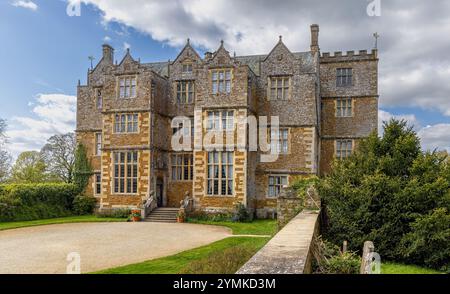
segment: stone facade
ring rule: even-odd
[[[146,63],[133,59],[129,51],[119,63],[115,62],[113,47],[103,45],[103,57],[96,67],[88,71],[87,85],[78,85],[77,120],[77,140],[86,146],[95,174],[84,193],[98,197],[100,208],[140,207],[151,191],[156,191],[159,206],[178,207],[187,191],[193,198],[196,210],[215,211],[232,210],[241,202],[259,217],[275,217],[279,186],[289,184],[297,178],[327,173],[336,153],[336,140],[347,139],[355,143],[377,129],[378,90],[377,85],[377,51],[329,55],[320,52],[318,40],[318,25],[311,25],[311,49],[306,52],[291,52],[280,39],[268,55],[231,56],[222,43],[216,51],[201,57],[190,44],[189,40],[174,61]],[[280,128],[286,130],[286,150],[273,162],[265,162],[261,159],[265,152],[250,147],[250,135],[255,131],[245,124],[237,123],[250,116],[257,120],[267,116],[270,125],[273,117],[278,117]],[[174,117],[185,117],[193,122],[190,147],[180,151],[172,145],[173,121]],[[212,113],[227,113],[226,118],[232,117],[233,127],[225,132],[210,131],[206,124]],[[351,115],[339,118],[336,114],[336,101],[340,98],[351,98]],[[341,68],[352,68],[352,84],[345,87],[337,87],[337,71]],[[212,152],[223,150],[217,145],[225,138],[230,155],[218,152],[220,166],[215,167],[211,160]],[[117,158],[121,152],[127,156],[131,151],[136,153],[136,165],[131,165],[124,159],[123,169]],[[131,126],[132,132],[120,131],[121,120],[124,115],[124,130]],[[230,170],[224,168],[226,160],[224,156],[229,156]],[[222,86],[215,80],[222,78]],[[223,115],[217,120],[222,125]],[[120,191],[120,185],[125,185],[124,191]],[[278,187],[273,186],[279,180]]]

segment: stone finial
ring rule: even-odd
[[[281,44],[282,40],[282,35],[279,35],[279,41]]]
[[[187,38],[187,45],[190,45],[190,38]]]
[[[219,46],[223,47],[224,43],[224,42],[223,38],[220,42],[222,44]]]

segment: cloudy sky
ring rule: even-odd
[[[72,131],[75,125],[76,84],[79,78],[84,83],[89,65],[88,55],[100,59],[102,43],[107,42],[115,47],[116,58],[121,59],[127,47],[131,48],[132,54],[143,62],[174,59],[188,37],[200,53],[217,48],[222,38],[228,51],[241,55],[267,53],[276,44],[279,35],[283,35],[284,42],[293,51],[306,51],[309,47],[309,26],[313,23],[320,24],[320,46],[322,52],[370,49],[374,46],[373,32],[378,32],[380,36],[378,44],[380,61],[379,66],[380,122],[394,116],[408,120],[415,128],[422,139],[424,149],[450,149],[450,1],[440,0],[429,1],[409,0],[274,1],[202,0],[157,1],[145,0],[83,0],[79,10],[77,5],[69,6],[72,16],[67,15],[67,6],[78,1],[50,0],[2,0],[0,4],[0,55],[2,59],[0,86],[2,90],[0,116],[8,120],[9,149],[15,154],[25,150],[39,149],[53,133]],[[367,11],[368,4],[375,8],[369,15]]]

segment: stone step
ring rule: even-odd
[[[152,222],[167,223],[176,223],[176,219],[145,219],[144,222]]]
[[[146,219],[175,219],[178,217],[174,216],[170,215],[171,216],[159,216],[149,215],[151,216],[147,216]]]
[[[154,213],[149,213],[151,214],[146,216],[177,216],[177,213],[161,213],[158,212]]]

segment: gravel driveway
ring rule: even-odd
[[[89,272],[143,261],[175,254],[179,252],[211,243],[231,235],[231,231],[223,227],[192,224],[181,224],[141,222],[143,223],[80,223],[49,225],[0,231],[0,274],[13,273],[66,273],[66,268],[69,262],[65,260],[70,252],[79,252],[81,260],[81,272]]]

